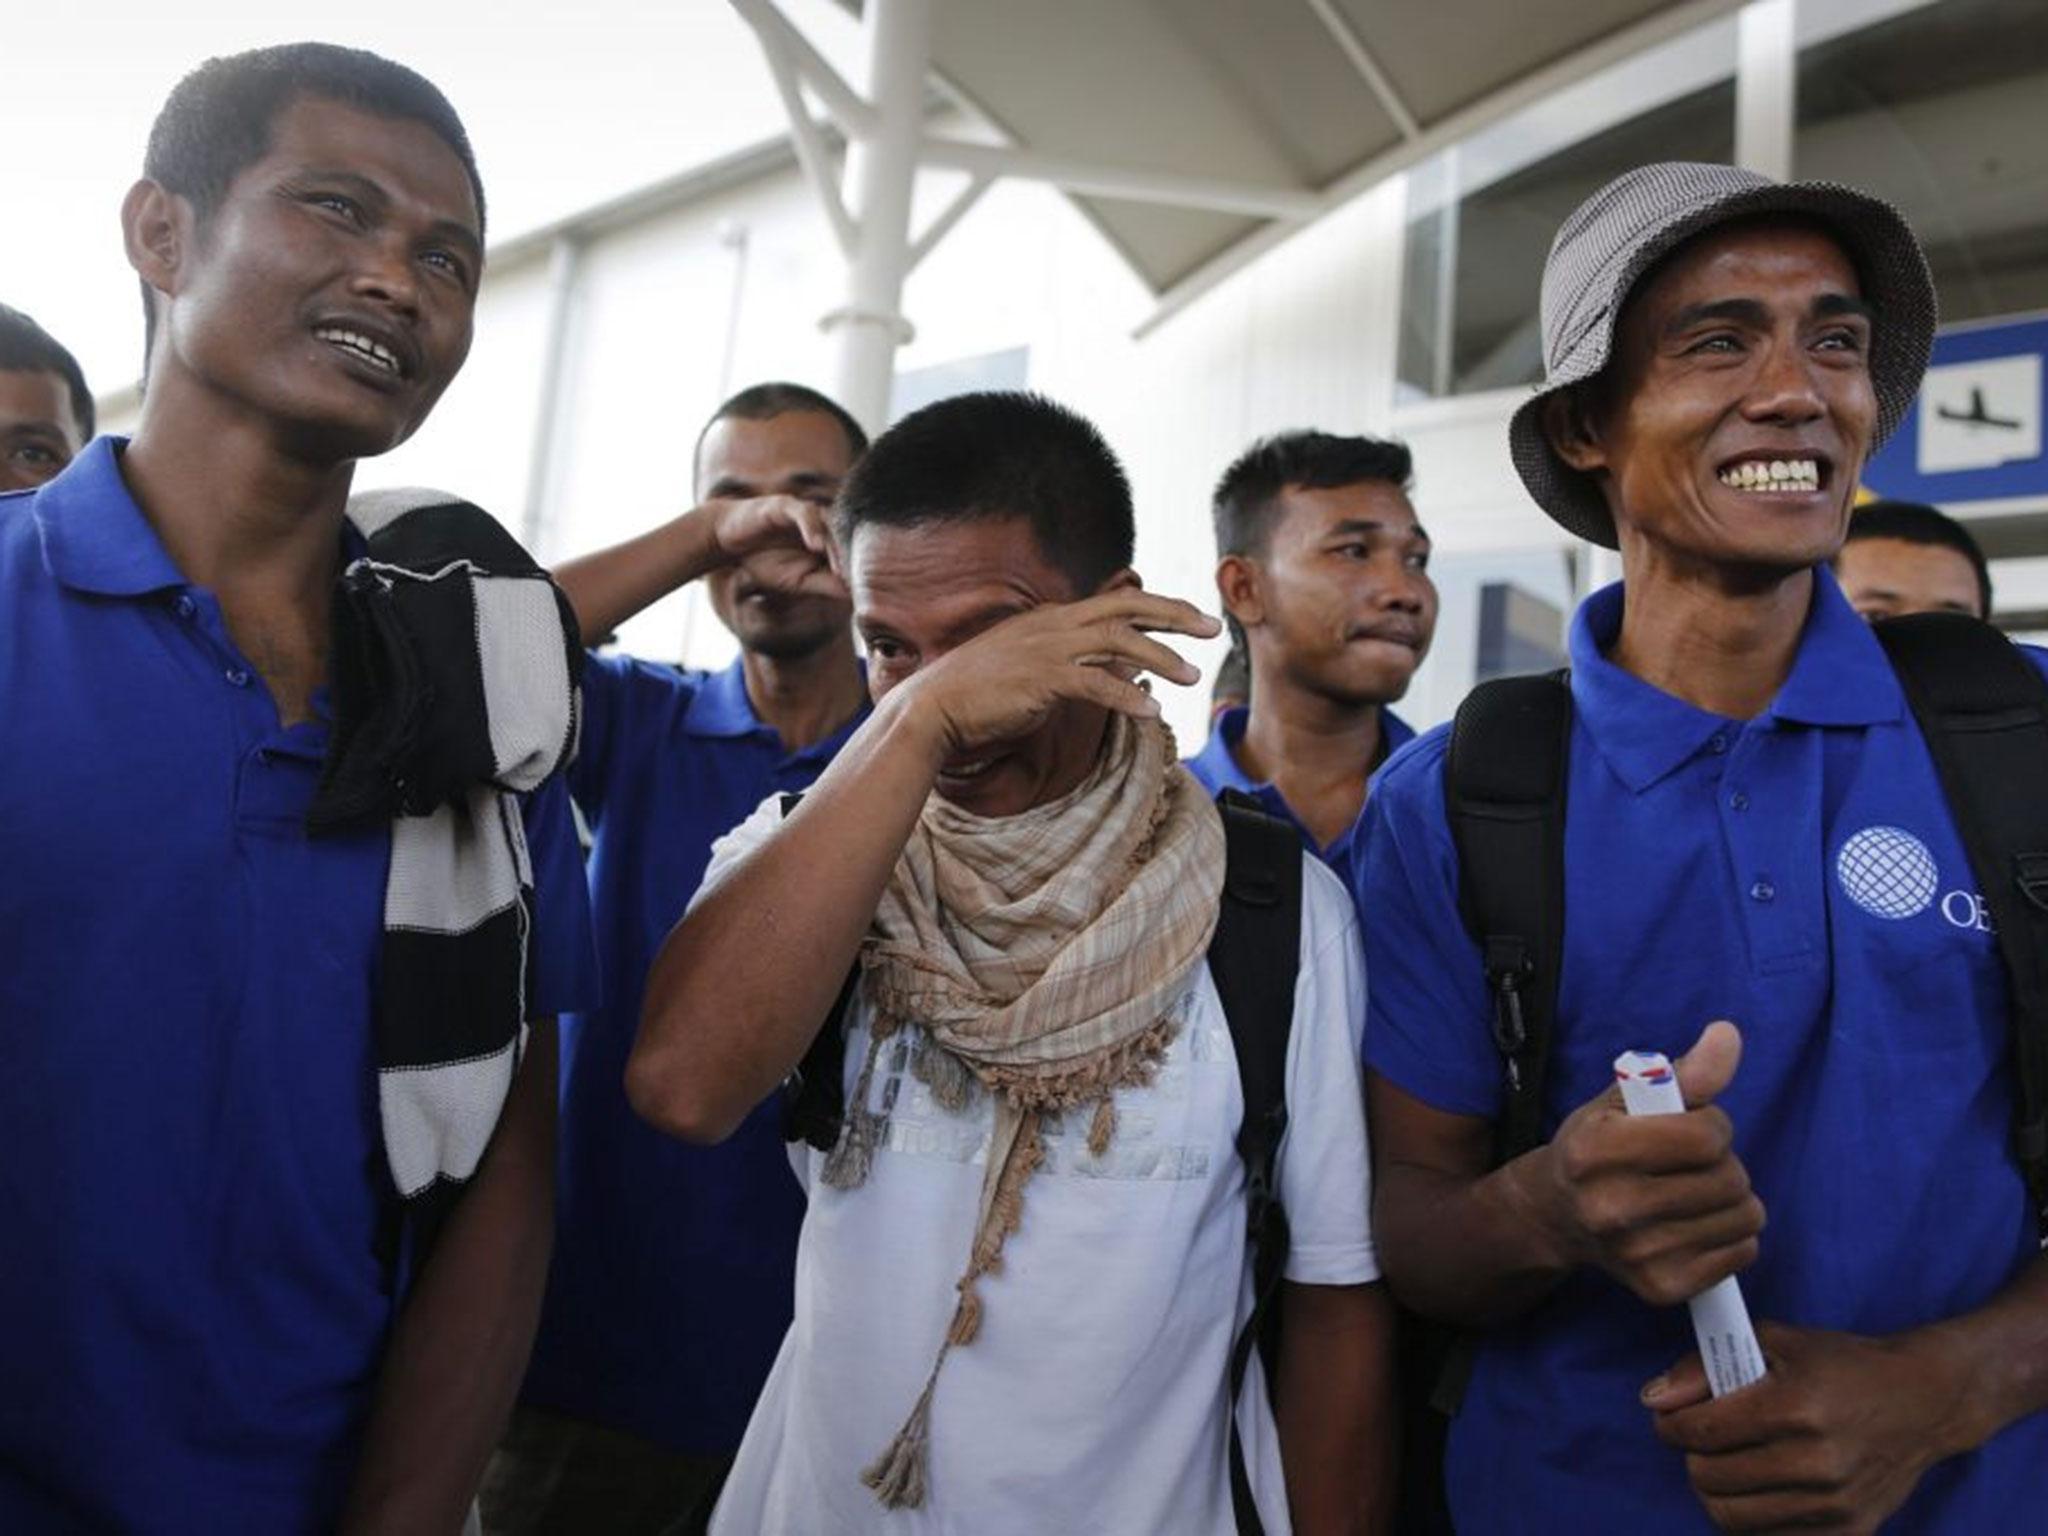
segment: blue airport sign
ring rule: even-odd
[[[1937,336],[1929,369],[1916,403],[1887,444],[1867,462],[1863,479],[1866,488],[1890,498],[1952,506],[1980,502],[2048,497],[2048,441],[2044,441],[2044,415],[2048,415],[2048,313],[1947,326]]]

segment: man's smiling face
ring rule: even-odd
[[[274,426],[291,451],[312,461],[336,461],[383,453],[418,428],[467,356],[482,260],[479,208],[467,173],[455,150],[426,125],[306,95],[279,110],[266,154],[240,171],[212,216],[199,225],[181,199],[185,225],[165,287],[170,294],[150,381],[151,390],[197,387]]]
[[[1712,229],[1679,249],[1637,287],[1624,311],[1608,371],[1584,389],[1581,434],[1552,430],[1560,452],[1575,467],[1597,475],[1614,514],[1623,550],[1685,564],[1785,573],[1824,561],[1839,547],[1878,415],[1869,366],[1873,322],[1848,255],[1828,232],[1805,222],[1758,221]]]

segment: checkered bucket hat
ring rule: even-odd
[[[1541,425],[1542,402],[1565,388],[1596,376],[1609,361],[1618,317],[1633,288],[1656,263],[1692,236],[1731,220],[1766,214],[1791,214],[1815,218],[1837,235],[1858,271],[1864,298],[1876,312],[1870,369],[1879,412],[1874,447],[1900,425],[1916,395],[1928,361],[1936,320],[1935,292],[1920,245],[1900,213],[1882,201],[1844,186],[1820,182],[1779,183],[1749,171],[1718,164],[1671,162],[1638,167],[1608,184],[1567,217],[1553,243],[1543,274],[1540,309],[1547,376],[1539,393],[1517,410],[1510,424],[1510,448],[1515,466],[1534,500],[1569,532],[1612,549],[1618,540],[1607,504],[1592,478],[1567,466],[1552,449]]]

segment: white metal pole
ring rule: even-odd
[[[546,540],[560,432],[561,393],[582,254],[582,243],[571,235],[557,237],[549,251],[548,308],[541,375],[530,440],[524,504],[521,516],[521,538],[528,550],[540,556]]]
[[[857,140],[847,166],[855,239],[848,267],[847,303],[823,321],[838,342],[837,387],[839,401],[872,433],[885,427],[897,347],[912,334],[900,311],[902,287],[910,264],[910,216],[923,119],[934,0],[865,0],[864,23],[868,54],[867,99],[875,115],[872,129]]]
[[[1795,0],[1753,0],[1738,12],[1738,54],[1736,84],[1736,164],[1781,181],[1793,176],[1793,141],[1796,112],[1797,47]]]

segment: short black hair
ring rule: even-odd
[[[235,177],[269,151],[276,118],[297,100],[311,96],[384,117],[421,123],[442,139],[458,157],[468,177],[477,206],[479,240],[484,234],[485,196],[471,143],[457,113],[439,88],[412,69],[369,51],[316,42],[299,42],[211,58],[181,79],[168,96],[152,127],[145,154],[143,176],[191,203],[202,227],[215,215]],[[153,340],[155,317],[150,288],[143,284],[147,346]]]
[[[1412,455],[1402,442],[1362,436],[1342,436],[1312,429],[1275,434],[1258,440],[1224,471],[1212,497],[1212,513],[1219,556],[1258,554],[1271,531],[1273,505],[1288,486],[1316,489],[1339,488],[1366,482],[1384,482],[1404,492],[1412,486]]]
[[[858,421],[840,404],[813,388],[788,381],[770,381],[746,387],[722,403],[701,428],[692,452],[693,475],[706,435],[718,422],[729,419],[761,421],[796,412],[820,413],[832,417],[844,434],[851,459],[858,460],[868,449],[869,439]]]
[[[1034,392],[999,391],[963,394],[921,408],[883,433],[858,464],[840,492],[836,511],[842,545],[864,524],[905,527],[948,521],[1028,519],[1040,553],[1085,595],[1133,562],[1135,521],[1130,487],[1122,467],[1099,431],[1082,416]]]
[[[84,440],[91,440],[96,430],[95,403],[77,359],[27,314],[0,303],[0,371],[53,373],[63,380],[69,392],[72,411]]]
[[[1953,550],[1967,558],[1976,575],[1980,597],[1980,616],[1988,617],[1992,610],[1992,584],[1987,561],[1981,547],[1963,524],[1931,505],[1893,500],[1879,500],[1855,509],[1849,521],[1844,544],[1864,539],[1883,538]]]

